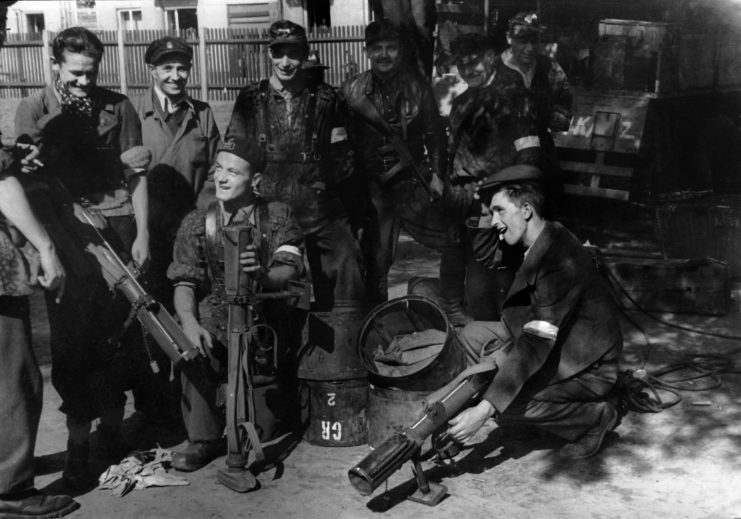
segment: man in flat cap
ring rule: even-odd
[[[337,107],[337,94],[328,84],[308,81],[301,64],[308,58],[309,48],[304,28],[290,21],[281,20],[272,24],[269,30],[270,41],[268,50],[273,70],[270,78],[244,87],[237,98],[225,138],[237,142],[248,140],[260,143],[266,154],[266,167],[262,174],[261,195],[268,200],[280,200],[290,205],[306,239],[306,250],[313,285],[316,311],[329,311],[337,300],[363,301],[364,293],[360,249],[352,232],[345,203],[351,204],[352,197],[347,192],[353,176],[345,126]]]
[[[479,403],[463,411],[449,422],[448,434],[462,443],[471,437],[492,416],[500,424],[535,426],[568,441],[560,450],[561,457],[573,459],[586,458],[597,453],[607,433],[617,425],[619,417],[616,407],[606,399],[616,383],[623,340],[617,312],[606,281],[597,270],[592,256],[582,245],[580,240],[557,222],[543,219],[545,197],[542,185],[543,175],[537,168],[515,164],[484,180],[479,187],[479,195],[487,210],[483,218],[490,218],[491,231],[498,233],[500,241],[524,249],[525,257],[508,292],[500,322],[471,322],[458,334],[472,364],[484,356],[495,360],[498,370]]]
[[[187,447],[173,454],[172,466],[185,472],[197,470],[225,452],[226,444],[223,438],[225,415],[215,411],[219,381],[225,382],[227,358],[229,300],[225,291],[224,240],[222,228],[232,225],[245,225],[254,229],[255,241],[240,254],[240,265],[256,285],[256,291],[283,291],[290,280],[296,280],[303,275],[303,237],[290,206],[279,201],[268,202],[257,196],[262,177],[261,172],[266,168],[265,153],[256,141],[236,141],[226,140],[220,146],[213,165],[216,201],[207,208],[193,211],[184,218],[178,232],[168,276],[175,286],[175,308],[185,333],[208,360],[215,374],[209,401],[183,376],[182,412],[189,439]],[[272,412],[279,415],[291,407],[292,401],[277,399],[278,391],[273,389],[273,401],[267,400]],[[258,311],[266,323],[276,327],[276,319],[270,320],[261,306]],[[283,362],[288,352],[280,351],[279,362]],[[289,319],[284,310],[278,319]],[[277,346],[281,350],[285,343],[279,339]],[[272,358],[272,349],[267,356]]]
[[[526,88],[530,91],[534,101],[538,127],[538,133],[543,151],[543,160],[541,164],[547,176],[552,177],[558,174],[558,162],[551,132],[559,132],[568,131],[571,119],[572,98],[566,74],[556,60],[537,51],[540,37],[545,28],[539,22],[538,14],[534,12],[520,12],[509,20],[506,37],[510,47],[501,54],[497,61],[498,73],[507,69],[517,72]],[[547,179],[551,189],[558,185],[554,178]]]
[[[371,64],[371,70],[359,74],[345,81],[340,88],[340,97],[348,112],[348,134],[355,153],[355,165],[357,173],[367,185],[372,204],[368,224],[363,236],[366,270],[366,287],[369,299],[375,304],[386,301],[388,288],[387,275],[392,265],[400,231],[403,227],[419,244],[438,249],[447,246],[449,222],[441,216],[441,208],[431,204],[429,190],[436,199],[442,195],[442,182],[444,134],[434,94],[428,82],[415,71],[402,67],[404,50],[399,28],[387,20],[378,20],[368,25],[365,31],[366,52]],[[415,164],[406,164],[403,160],[404,154],[410,155]],[[423,172],[424,179],[419,179],[414,170]]]
[[[131,100],[141,120],[143,145],[151,150],[152,160],[148,174],[151,256],[150,264],[141,281],[152,296],[172,310],[173,288],[165,273],[172,259],[172,250],[176,232],[183,217],[193,208],[203,189],[203,194],[200,206],[204,207],[213,197],[213,182],[207,182],[209,168],[215,156],[220,136],[211,108],[207,103],[190,98],[186,88],[192,67],[193,49],[187,41],[178,37],[166,36],[151,42],[145,53],[145,61],[152,78],[152,85],[141,95]],[[151,358],[160,367],[155,375],[147,368],[133,377],[133,391],[136,408],[145,422],[170,423],[179,421],[176,399],[170,387],[170,361],[160,348],[153,345],[149,349]]]
[[[442,268],[457,273],[458,277],[450,276],[445,284],[441,277],[441,294],[449,293],[451,298],[464,291],[466,313],[475,320],[493,320],[498,318],[501,305],[514,275],[518,260],[516,253],[501,255],[501,263],[494,268],[484,267],[476,258],[472,242],[476,231],[462,227],[467,218],[478,214],[478,205],[473,196],[476,182],[485,176],[514,164],[537,164],[541,153],[532,101],[516,73],[508,68],[501,73],[495,70],[496,55],[489,39],[482,34],[471,33],[460,36],[451,43],[451,50],[460,76],[468,85],[468,89],[453,100],[449,120],[448,169],[448,186],[444,200],[445,206],[460,226],[461,243],[459,247],[444,249],[441,261]]]
[[[51,334],[52,382],[62,400],[61,411],[67,415],[68,443],[63,480],[69,487],[85,489],[95,481],[89,471],[91,421],[100,418],[97,432],[107,462],[118,462],[129,450],[121,434],[121,424],[124,416],[126,363],[119,362],[121,351],[138,351],[138,356],[145,355],[141,345],[142,332],[138,322],[124,330],[131,306],[124,297],[109,288],[96,257],[86,252],[90,233],[89,221],[104,234],[124,262],[143,267],[149,258],[148,196],[146,173],[152,155],[141,144],[141,126],[136,112],[126,96],[98,86],[97,79],[104,48],[98,37],[84,27],[72,27],[59,32],[52,44],[52,65],[56,78],[54,83],[22,100],[16,113],[15,130],[18,139],[37,144],[44,167],[37,179],[46,183],[52,202],[35,204],[58,249],[68,275],[67,291],[60,304],[47,297]],[[123,348],[116,347],[119,341],[126,343]]]

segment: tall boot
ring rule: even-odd
[[[451,324],[457,327],[464,326],[473,319],[466,312],[464,304],[466,271],[466,254],[463,244],[448,246],[443,249],[439,268],[440,276],[439,286],[440,290],[440,303]]]
[[[92,486],[93,480],[90,472],[89,457],[90,453],[89,438],[91,423],[89,420],[75,418],[68,416],[66,421],[68,432],[67,452],[65,458],[65,464],[62,477],[65,484],[71,489],[75,491],[85,490]]]

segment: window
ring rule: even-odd
[[[269,26],[271,22],[270,11],[270,2],[235,5],[227,5],[228,24],[230,28],[246,28],[265,27]]]
[[[26,14],[26,28],[27,32],[37,33],[42,32],[45,28],[44,13],[32,13],[30,14]]]
[[[142,14],[141,10],[127,9],[123,10],[119,10],[119,28],[129,31],[138,30],[142,29]]]
[[[187,36],[196,35],[198,26],[197,11],[195,8],[182,8],[178,9],[170,9],[166,11],[167,27],[169,31],[174,32],[186,31]]]
[[[311,1],[307,1],[306,4],[308,27],[312,29],[326,30],[331,25],[330,12],[330,0],[313,0]]]

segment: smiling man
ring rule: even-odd
[[[345,81],[340,88],[340,96],[348,108],[348,134],[355,153],[355,170],[366,184],[372,203],[370,221],[363,235],[366,270],[366,284],[369,297],[374,304],[386,301],[388,289],[387,277],[393,262],[400,232],[403,227],[416,241],[426,246],[439,249],[448,245],[448,221],[442,218],[434,219],[435,214],[441,215],[439,204],[430,205],[430,196],[413,172],[414,164],[403,164],[395,140],[402,142],[420,170],[426,173],[430,191],[439,199],[443,191],[441,158],[444,154],[444,134],[434,94],[428,82],[414,70],[404,69],[404,55],[410,51],[403,47],[401,29],[387,20],[377,20],[368,25],[365,31],[366,53],[372,68]],[[380,127],[374,119],[385,122],[385,127]]]
[[[151,42],[145,53],[145,61],[152,79],[152,85],[143,94],[132,100],[142,124],[142,143],[152,152],[152,161],[148,175],[151,244],[151,259],[149,267],[142,282],[156,299],[171,307],[173,298],[173,288],[165,274],[171,261],[174,239],[180,222],[199,199],[199,207],[205,207],[213,198],[213,181],[208,179],[209,168],[214,158],[220,137],[211,108],[207,103],[190,98],[186,89],[192,66],[193,49],[187,41],[178,37],[166,36]],[[133,390],[137,409],[146,423],[171,423],[179,421],[176,392],[170,383],[170,364],[166,355],[158,348],[150,348],[152,356],[159,366],[158,374],[152,374],[148,368],[134,377]]]
[[[85,253],[84,232],[78,227],[87,221],[81,210],[86,211],[123,260],[141,266],[149,260],[148,202],[146,172],[151,154],[141,146],[141,129],[136,112],[126,96],[96,85],[104,47],[96,35],[83,27],[72,27],[59,32],[52,44],[55,83],[23,99],[16,112],[15,129],[17,138],[38,144],[45,167],[39,177],[48,181],[50,191],[59,195],[53,207],[43,207],[55,229],[49,233],[56,244],[68,275],[67,295],[59,304],[47,296],[51,334],[52,382],[62,399],[61,410],[67,415],[68,439],[64,480],[71,488],[84,489],[93,481],[89,472],[89,439],[92,421],[100,416],[97,432],[106,451],[107,461],[118,462],[128,450],[121,434],[125,397],[122,379],[126,375],[115,370],[118,349],[111,338],[118,337],[129,347],[140,343],[141,331],[136,323],[123,334],[121,328],[128,316],[130,304],[110,291],[96,261]],[[61,182],[67,194],[57,191]]]
[[[615,306],[605,279],[599,273],[591,255],[576,237],[560,224],[543,218],[545,195],[542,187],[543,175],[537,168],[525,165],[510,166],[486,179],[478,187],[482,200],[487,198],[487,212],[491,217],[491,226],[502,242],[525,249],[525,258],[505,299],[501,321],[470,323],[458,334],[472,364],[483,357],[492,358],[498,366],[498,371],[479,403],[463,411],[449,422],[448,433],[461,443],[471,438],[489,417],[494,417],[499,424],[535,426],[568,441],[560,450],[561,457],[572,459],[586,458],[598,452],[607,433],[617,425],[619,416],[615,406],[606,399],[618,379],[618,359],[623,347],[622,334]]]
[[[246,86],[237,96],[225,140],[258,142],[266,152],[266,167],[262,173],[261,194],[267,201],[278,200],[290,205],[306,239],[306,251],[311,274],[317,311],[327,311],[334,307],[335,301],[362,301],[364,297],[360,250],[351,229],[346,207],[349,196],[347,192],[348,179],[352,174],[352,163],[347,145],[347,134],[344,121],[337,108],[337,94],[328,84],[308,81],[302,64],[310,52],[305,28],[286,20],[280,20],[270,25],[268,51],[272,66],[271,78]]]
[[[293,218],[291,207],[281,202],[268,202],[256,197],[265,165],[265,153],[255,141],[227,141],[221,144],[213,165],[216,200],[205,210],[196,210],[187,215],[180,226],[168,275],[175,287],[175,308],[186,334],[205,356],[209,358],[215,374],[212,381],[210,401],[205,400],[186,377],[182,377],[183,389],[182,410],[190,444],[173,455],[172,466],[185,472],[197,470],[225,452],[226,444],[223,438],[225,415],[212,411],[217,405],[218,381],[226,378],[229,298],[226,293],[222,227],[230,225],[243,225],[251,227],[256,240],[241,253],[241,267],[261,289],[267,292],[285,289],[289,280],[297,280],[303,273],[303,243],[301,231]],[[267,302],[256,310],[269,324],[278,328],[279,350],[287,345],[282,332],[285,328],[272,316],[279,315],[279,319],[288,319],[288,308],[284,305],[274,306],[272,315],[266,309]],[[290,408],[290,402],[278,397],[279,392],[272,392],[269,407],[280,415]],[[282,366],[288,352],[278,354]],[[204,302],[199,307],[198,300],[205,296]]]

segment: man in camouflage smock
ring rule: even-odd
[[[278,200],[289,204],[305,236],[307,256],[318,310],[331,310],[336,300],[363,300],[364,290],[359,247],[352,233],[344,202],[353,203],[343,193],[352,172],[352,162],[347,149],[345,127],[337,109],[336,92],[326,84],[307,81],[301,66],[309,51],[305,30],[292,22],[282,20],[271,24],[269,50],[274,74],[268,79],[245,87],[238,96],[226,134],[226,140],[258,142],[266,151],[267,164],[262,176],[261,195],[267,200]]]
[[[209,360],[215,376],[210,385],[207,397],[197,390],[188,378],[183,377],[182,410],[190,444],[174,454],[172,464],[176,469],[188,471],[197,470],[224,452],[225,444],[222,438],[226,419],[223,414],[215,411],[219,382],[226,382],[229,301],[226,296],[224,278],[223,227],[229,225],[246,225],[253,229],[254,242],[241,254],[240,261],[243,270],[266,292],[286,289],[287,281],[299,279],[303,272],[303,243],[301,230],[293,218],[293,210],[282,202],[266,202],[255,197],[254,192],[260,181],[260,172],[265,166],[264,153],[255,143],[226,141],[220,145],[213,168],[217,201],[205,209],[193,211],[185,217],[178,232],[174,248],[173,261],[168,270],[168,276],[175,286],[175,309],[187,336]],[[258,309],[258,314],[270,325],[278,328],[279,360],[292,356],[285,339],[286,327],[277,324],[290,324],[289,308],[277,300],[271,307],[265,302]],[[292,402],[280,402],[280,406],[289,407]],[[289,358],[285,365],[292,365]]]

